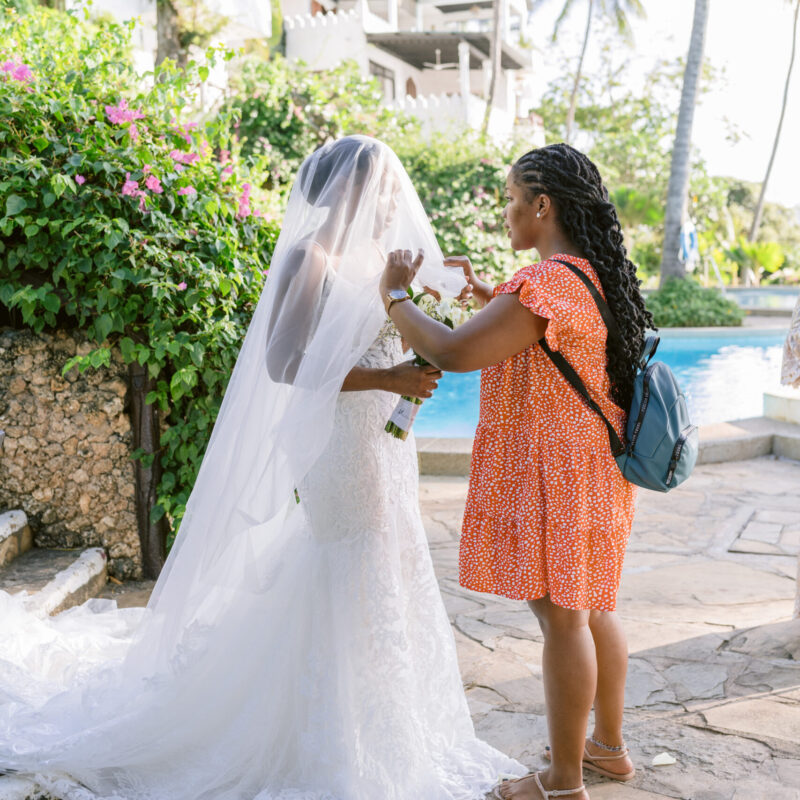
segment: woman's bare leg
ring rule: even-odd
[[[597,666],[597,688],[594,700],[595,719],[593,738],[611,747],[617,747],[623,744],[622,730],[625,686],[628,658],[628,649],[624,630],[616,612],[605,612],[592,610],[588,622],[594,642]],[[605,770],[624,774],[634,768],[628,757],[619,759],[600,762]],[[612,756],[613,752],[588,742],[587,749],[590,755]]]
[[[588,719],[597,686],[597,665],[594,642],[589,626],[590,612],[565,609],[555,605],[547,597],[528,602],[538,619],[544,636],[543,674],[552,759],[551,767],[540,776],[545,789],[572,789],[582,785],[582,762]],[[532,779],[525,779],[500,787],[501,796],[517,800],[541,800],[541,796]],[[582,800],[581,793],[569,797]]]

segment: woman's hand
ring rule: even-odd
[[[479,279],[476,275],[470,260],[468,256],[449,256],[444,259],[444,266],[459,268],[463,271],[467,284],[457,299],[462,302],[466,302],[474,297],[479,306],[483,306],[491,300],[493,292],[493,287],[487,283]]]
[[[396,250],[389,253],[384,271],[382,275],[379,289],[383,299],[387,292],[396,289],[407,290],[417,273],[423,261],[424,256],[423,251],[419,250],[417,256],[412,261],[412,254],[410,250]]]
[[[430,365],[420,367],[415,365],[411,360],[396,365],[386,370],[386,382],[385,389],[397,394],[424,399],[430,398],[438,385],[438,381],[442,376],[442,372],[437,367]]]

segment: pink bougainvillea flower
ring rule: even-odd
[[[139,137],[139,133],[138,128],[133,122],[129,127],[129,134],[132,140],[137,141]]]
[[[227,166],[222,169],[222,175],[227,176],[229,176],[233,171],[233,167],[230,165]]]
[[[81,185],[85,183],[86,178],[83,176],[79,174],[78,173],[75,177],[75,182],[79,185]]]
[[[27,82],[33,80],[33,74],[29,66],[21,62],[12,60],[8,60],[0,64],[0,71],[8,73],[12,79],[22,82]]]
[[[11,74],[13,79],[23,82],[31,81],[33,79],[33,75],[27,64],[19,64]]]
[[[126,173],[126,179],[123,185],[121,193],[126,196],[136,196],[139,191],[138,182],[130,179],[130,173]]]
[[[178,195],[193,195],[197,193],[195,188],[192,186],[181,187],[178,191]]]
[[[192,165],[200,159],[200,155],[196,153],[186,152],[175,149],[168,154],[176,163],[188,165]]]
[[[152,168],[150,164],[144,164],[142,168],[142,171],[144,175],[148,175],[152,172]]]
[[[139,210],[145,213],[146,209],[146,193],[142,190],[138,190],[137,195],[139,199]]]
[[[224,149],[220,150],[219,164],[223,165],[227,164],[231,159],[231,151]]]
[[[132,122],[137,119],[144,118],[144,114],[138,109],[133,109],[128,106],[127,101],[123,99],[118,106],[105,105],[106,114],[110,122],[114,124],[122,124]]]
[[[480,229],[484,229],[484,224],[482,220],[478,218],[475,222],[476,226]]]
[[[146,187],[153,192],[157,194],[163,193],[163,188],[160,183],[159,179],[153,175],[149,175],[145,182]]]
[[[242,185],[242,193],[239,200],[239,204],[237,214],[237,218],[244,219],[252,213],[249,203],[249,199],[251,188],[251,186],[248,182]]]
[[[177,285],[177,289],[182,291],[186,289],[187,288],[187,284],[186,282],[182,282]]]

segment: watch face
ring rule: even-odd
[[[389,290],[388,295],[392,300],[401,300],[407,296],[407,292],[399,289]]]

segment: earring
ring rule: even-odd
[[[539,218],[541,217],[541,212],[537,212],[536,217]]]

